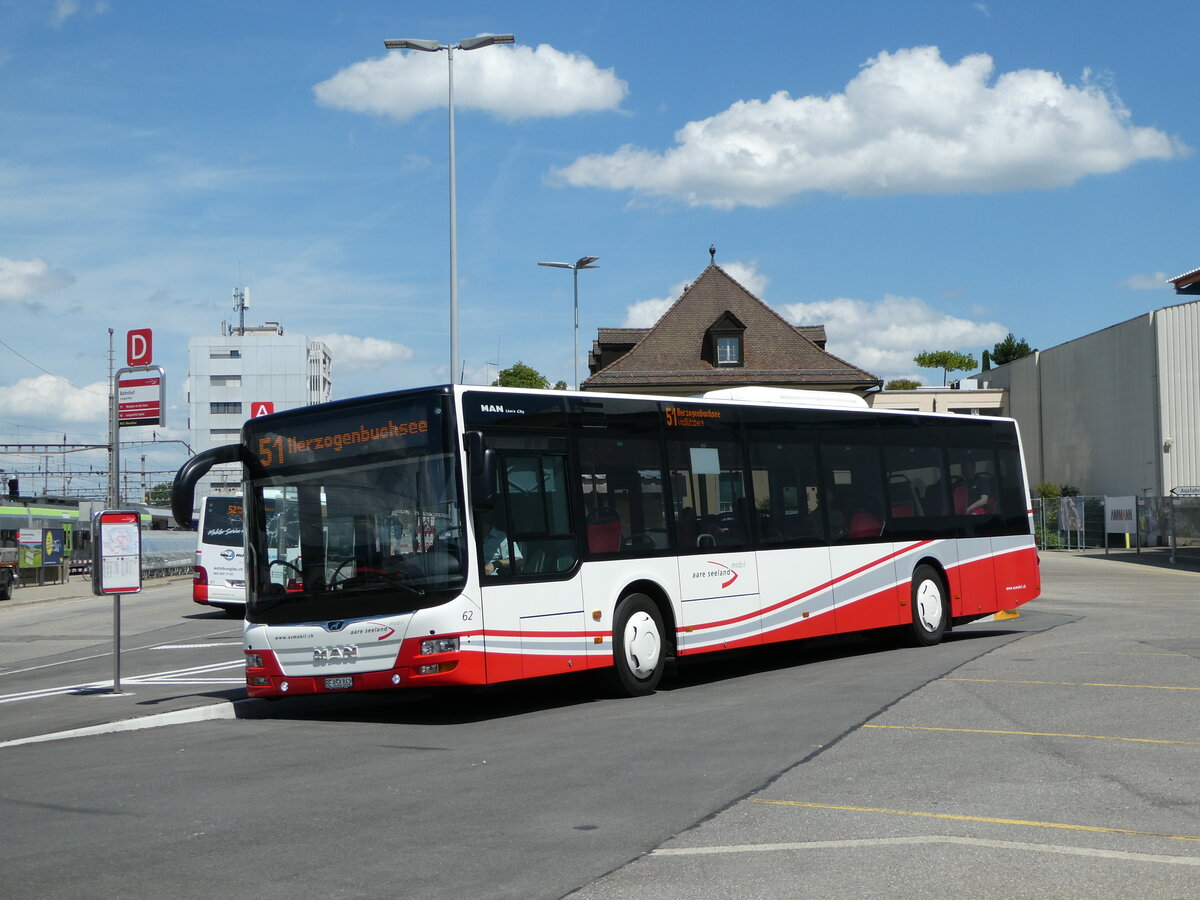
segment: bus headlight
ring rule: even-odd
[[[246,666],[249,668],[259,668],[263,667],[263,659],[261,655],[256,653],[246,653]]]
[[[458,652],[459,648],[459,637],[453,637],[451,638],[436,638],[422,641],[420,648],[420,655],[426,655],[441,653]]]

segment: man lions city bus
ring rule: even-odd
[[[444,385],[327,403],[248,420],[237,444],[205,451],[186,463],[175,479],[172,508],[181,525],[189,523],[195,482],[215,463],[243,464],[248,585],[244,639],[248,693],[255,697],[491,683],[606,668],[617,690],[632,696],[654,692],[669,658],[884,627],[904,631],[916,645],[935,645],[949,628],[1019,606],[1039,595],[1039,571],[1018,429],[1011,419],[874,410],[852,395],[745,388],[685,399]]]

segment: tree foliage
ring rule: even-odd
[[[160,482],[150,487],[144,494],[144,501],[146,505],[154,507],[169,507],[171,503],[172,482]]]
[[[1052,482],[1044,481],[1037,485],[1034,492],[1035,496],[1042,499],[1056,499],[1062,496],[1062,492],[1060,486]]]
[[[943,386],[947,383],[948,373],[954,371],[966,371],[976,368],[977,360],[973,355],[961,353],[953,350],[924,351],[914,358],[914,363],[923,368],[939,368],[943,370]]]
[[[491,383],[495,386],[542,389],[549,387],[550,383],[548,379],[536,370],[519,360],[513,366],[499,371],[497,380]]]
[[[912,390],[921,387],[921,382],[914,379],[906,378],[898,378],[887,382],[884,386],[884,390],[894,390],[899,391]]]
[[[1017,339],[1012,332],[1009,332],[1005,339],[994,345],[991,354],[991,361],[998,366],[1023,358],[1036,352],[1036,348],[1031,348],[1025,339]]]

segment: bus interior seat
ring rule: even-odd
[[[925,489],[922,495],[922,508],[927,516],[941,516],[946,514],[946,508],[944,488],[943,482],[939,479],[929,484]]]
[[[894,518],[909,518],[919,515],[919,506],[916,493],[912,483],[905,475],[891,475],[888,488],[891,502],[890,514]]]
[[[870,512],[864,511],[855,513],[850,519],[848,535],[851,539],[877,537],[881,535],[883,525],[879,517]]]
[[[621,546],[622,523],[619,516],[613,509],[596,509],[588,515],[587,526],[588,548],[591,553],[610,553],[619,551]]]
[[[953,476],[951,480],[951,487],[953,511],[955,515],[965,515],[968,503],[967,498],[967,487],[961,476]]]

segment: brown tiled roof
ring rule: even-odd
[[[738,385],[758,385],[825,388],[863,391],[882,384],[879,378],[823,350],[815,341],[825,342],[824,326],[793,326],[715,264],[709,265],[699,277],[650,329],[599,328],[592,359],[593,366],[601,347],[614,351],[628,343],[629,350],[584,381],[585,390],[653,390],[656,386],[697,389]],[[743,366],[715,366],[703,356],[706,332],[713,324],[729,314],[743,325]]]

